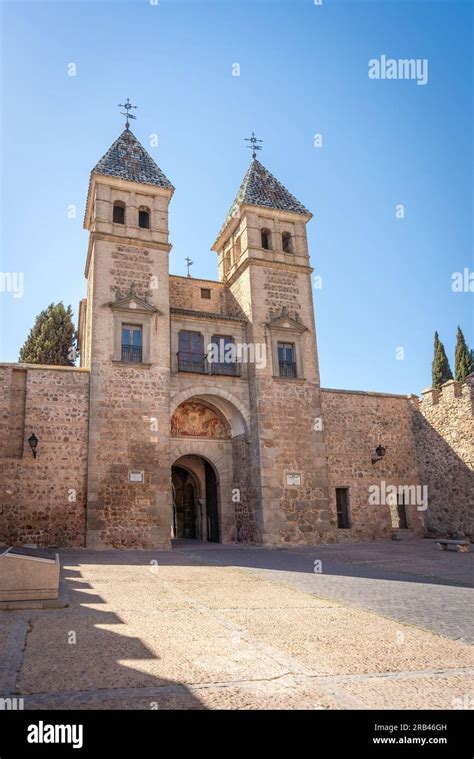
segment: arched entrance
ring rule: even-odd
[[[198,499],[195,484],[189,472],[177,465],[172,468],[172,484],[174,513],[173,514],[173,527],[174,535],[178,538],[196,538],[198,515],[197,511],[198,507]]]
[[[220,542],[220,533],[218,499],[218,482],[214,468],[204,457],[197,455],[187,455],[179,458],[172,467],[173,517],[173,537],[179,539],[195,539],[205,541]]]
[[[254,515],[249,509],[253,499],[249,437],[249,412],[244,402],[228,391],[215,386],[214,380],[192,388],[195,394],[190,395],[189,388],[175,393],[171,401],[170,438],[170,461],[172,466],[180,466],[194,472],[199,483],[197,501],[194,511],[197,526],[196,539],[227,543],[258,537],[258,530]],[[183,464],[184,458],[201,462],[199,471]]]

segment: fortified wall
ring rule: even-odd
[[[21,364],[0,364],[0,544],[18,544],[32,543],[44,546],[83,546],[85,534],[88,415],[89,399],[89,372],[75,367],[56,367]],[[27,440],[33,432],[37,436],[38,443],[35,460]]]
[[[428,485],[429,505],[425,518],[425,524],[428,534],[438,537],[443,536],[474,539],[474,427],[473,423],[474,401],[474,374],[470,374],[464,384],[452,380],[445,383],[440,390],[430,388],[423,391],[421,400],[416,396],[410,396],[412,423],[420,481]]]
[[[330,512],[336,524],[336,488],[348,488],[350,528],[337,530],[337,542],[390,538],[393,530],[399,528],[387,494],[387,486],[414,486],[420,483],[408,404],[406,396],[361,391],[322,389],[322,404],[329,473]],[[419,511],[416,503],[406,504],[407,527],[403,531],[408,535],[423,535],[423,512]],[[377,460],[375,449],[382,444],[386,450],[385,456]]]
[[[406,534],[474,538],[474,375],[470,375],[464,384],[449,380],[440,390],[426,389],[421,397],[322,389],[322,415],[328,462],[331,529],[316,539],[344,541],[389,538],[394,528],[393,513],[387,503],[369,503],[370,487],[387,485],[427,487],[428,509],[419,511],[416,504],[408,504]],[[0,369],[0,544],[34,543],[47,546],[84,546],[86,521],[87,445],[89,406],[89,371],[72,367],[50,367],[21,364],[1,364]],[[350,525],[349,529],[337,529],[336,488],[349,487]],[[234,487],[249,473],[236,451]],[[236,540],[259,541],[249,526],[242,524]],[[38,439],[37,459],[33,457],[27,439],[34,432]],[[386,449],[385,457],[373,462],[375,449],[381,443]],[[242,514],[236,513],[237,524],[242,523]]]

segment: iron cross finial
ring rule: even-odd
[[[129,124],[129,119],[136,119],[136,116],[135,116],[130,113],[131,108],[135,109],[138,107],[133,105],[132,105],[129,98],[128,97],[125,103],[126,104],[119,104],[119,107],[121,107],[125,109],[125,113],[121,111],[121,115],[124,115],[126,118],[126,123],[125,127],[128,131],[130,125]]]
[[[190,266],[194,263],[188,256],[185,260],[187,267],[187,276],[190,277],[191,277],[190,272]]]
[[[245,138],[245,141],[247,141],[252,144],[245,146],[250,149],[252,149],[252,156],[254,160],[256,157],[256,151],[258,150],[262,150],[262,147],[256,143],[263,143],[263,140],[257,139],[253,131],[252,134],[251,138]]]

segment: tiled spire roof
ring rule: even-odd
[[[129,129],[125,129],[93,169],[94,173],[118,177],[126,180],[163,187],[174,190],[174,187],[134,135]]]
[[[255,158],[251,162],[234,201],[229,210],[224,227],[240,206],[246,204],[308,215],[310,212]]]

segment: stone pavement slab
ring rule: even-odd
[[[379,558],[369,571],[357,559],[370,560],[370,552],[349,548],[347,561],[343,549],[324,554],[325,546],[314,549],[332,566],[331,585],[323,585],[312,570],[313,549],[289,552],[258,548],[203,548],[194,544],[172,551],[112,551],[62,550],[63,576],[69,591],[68,609],[9,611],[0,613],[0,693],[23,695],[26,708],[126,709],[217,709],[469,708],[474,702],[472,648],[434,630],[412,624],[387,595],[388,584],[418,589],[420,604],[425,587],[447,589],[455,593],[449,603],[457,604],[462,597],[457,593],[469,591],[460,575],[442,579],[432,574],[425,583],[411,565],[409,573],[401,571],[391,546],[389,581]],[[351,582],[358,584],[358,597]],[[377,556],[384,548],[375,546]]]
[[[319,597],[341,602],[354,607],[373,611],[396,620],[421,627],[455,639],[474,642],[473,607],[474,567],[474,554],[449,554],[435,550],[436,541],[419,539],[403,541],[383,541],[316,546],[283,550],[273,550],[257,547],[239,549],[229,547],[227,551],[179,549],[201,562],[246,568],[262,577],[295,587]],[[315,561],[321,562],[321,572],[315,573]]]

